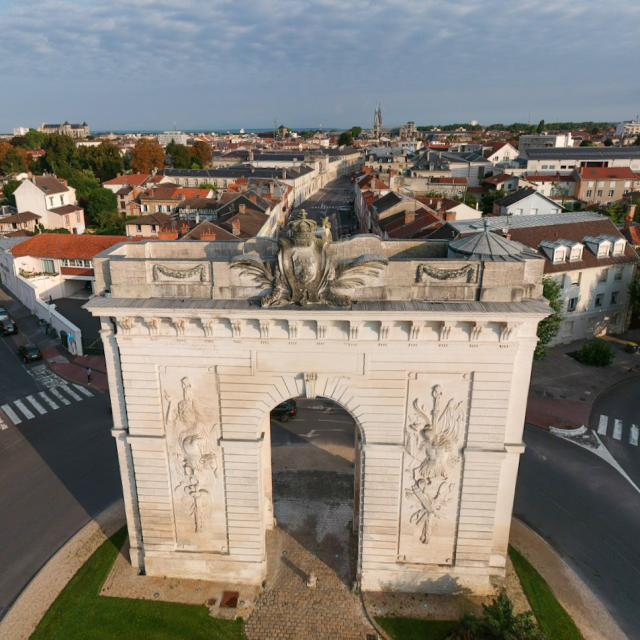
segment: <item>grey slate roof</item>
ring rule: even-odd
[[[453,241],[449,245],[450,251],[468,260],[489,261],[507,261],[516,260],[537,255],[534,251],[522,244],[508,239],[491,231],[487,228],[483,231],[472,235],[464,236]]]
[[[533,188],[529,187],[524,187],[496,201],[499,206],[508,206],[512,204],[516,203],[523,199],[528,197],[533,194],[537,192],[537,190]],[[543,198],[542,194],[540,194]]]

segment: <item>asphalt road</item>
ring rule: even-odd
[[[349,176],[342,176],[329,183],[302,203],[296,210],[304,209],[319,225],[326,216],[330,218],[334,239],[338,239],[355,232],[359,226],[353,208],[354,192],[353,185]]]
[[[0,408],[0,444],[0,593],[0,618],[42,565],[76,532],[121,495],[115,444],[110,434],[111,420],[105,396],[95,391],[89,396],[72,387],[70,393],[55,387],[57,381],[40,362],[24,365],[16,354],[18,341],[24,341],[24,336],[0,338]],[[19,409],[21,404],[33,417],[29,418]],[[63,400],[51,391],[50,386],[54,387]],[[40,411],[29,401],[28,397],[34,399]],[[20,421],[15,425],[10,413]]]
[[[527,449],[521,460],[514,513],[547,540],[600,598],[630,639],[640,639],[640,507],[640,495],[610,466],[588,451],[534,427],[525,427],[525,438]]]
[[[597,430],[601,414],[607,416],[607,435],[600,436],[611,453],[634,481],[640,488],[640,446],[635,446],[630,443],[631,425],[635,424],[640,427],[640,404],[637,400],[640,396],[640,376],[631,374],[628,379],[612,387],[599,396],[594,403],[590,420],[590,425],[593,429]],[[622,423],[620,439],[614,438],[614,419],[619,419]]]

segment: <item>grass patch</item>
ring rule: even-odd
[[[544,579],[532,565],[517,550],[510,546],[509,555],[522,586],[524,592],[528,599],[540,627],[547,637],[556,640],[582,640],[583,637],[571,618],[560,604]]]
[[[456,622],[444,621],[437,621],[405,618],[385,617],[380,617],[375,620],[392,638],[399,640],[445,640],[457,624]]]
[[[129,640],[176,640],[186,638],[190,640],[243,640],[244,636],[242,620],[231,621],[212,619],[205,606],[200,606],[99,596],[99,592],[126,537],[126,529],[122,529],[103,544],[80,569],[55,601],[38,626],[30,640],[111,640],[118,638]]]

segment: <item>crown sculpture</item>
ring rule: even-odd
[[[323,304],[335,306],[349,306],[352,301],[348,291],[371,283],[383,273],[389,261],[384,256],[364,255],[352,260],[338,262],[328,249],[331,244],[331,229],[329,221],[326,217],[319,233],[317,223],[303,210],[288,223],[286,232],[280,239],[277,260],[266,262],[256,257],[245,255],[236,256],[231,263],[231,267],[250,277],[268,291],[261,299],[261,307],[283,306],[293,304],[298,305]]]

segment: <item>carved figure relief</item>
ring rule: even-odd
[[[364,255],[352,260],[339,262],[329,255],[328,248],[331,243],[328,220],[323,223],[322,233],[318,234],[317,223],[303,211],[288,224],[288,237],[281,239],[276,263],[265,262],[258,258],[243,255],[235,257],[231,264],[232,268],[253,279],[256,283],[270,291],[261,298],[261,307],[272,307],[290,305],[326,304],[337,306],[348,306],[352,299],[346,292],[351,289],[373,283],[383,273],[388,261],[385,256]]]
[[[420,532],[419,538],[421,543],[425,544],[429,542],[434,519],[438,517],[441,509],[451,497],[452,492],[456,486],[449,476],[451,467],[459,462],[459,439],[465,417],[462,401],[445,400],[444,393],[440,385],[435,385],[431,390],[432,406],[430,411],[416,398],[413,403],[415,414],[406,434],[405,449],[409,460],[412,483],[406,493],[416,501],[416,510],[410,515],[410,522],[418,525]]]
[[[211,388],[216,386],[209,371],[201,370],[200,375],[184,374],[175,370],[165,372],[163,383],[164,417],[178,548],[220,551],[226,546],[226,532],[221,451],[218,444],[219,420],[217,407],[212,402]]]
[[[446,384],[437,383],[426,384],[422,373],[417,378],[410,381],[410,397],[405,433],[403,475],[403,499],[400,547],[401,556],[415,562],[450,564],[452,560],[455,538],[458,496],[461,468],[461,448],[463,444],[467,418],[466,379],[451,374],[451,380],[458,379],[463,385],[453,383],[451,390]]]

